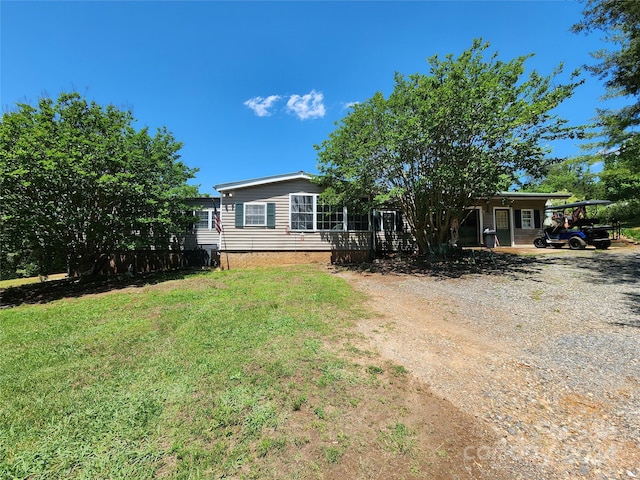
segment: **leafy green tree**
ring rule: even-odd
[[[0,219],[2,223],[1,247],[5,259],[11,255],[21,256],[38,264],[41,274],[47,274],[65,264],[72,274],[93,272],[107,254],[115,250],[141,248],[168,248],[177,246],[191,217],[185,215],[184,199],[195,195],[197,189],[185,183],[194,176],[195,171],[179,161],[181,144],[163,127],[152,138],[145,127],[137,132],[132,125],[134,120],[131,112],[120,110],[111,105],[103,107],[93,102],[89,103],[77,93],[62,93],[57,100],[42,97],[36,106],[18,104],[16,110],[3,114],[0,126]]]
[[[524,191],[547,193],[560,192],[572,193],[576,200],[594,199],[601,198],[604,194],[604,188],[602,182],[599,181],[599,174],[595,172],[592,165],[594,158],[589,156],[571,158],[561,162],[550,165],[548,170],[542,179],[534,179],[523,188]]]
[[[484,59],[488,44],[476,39],[472,47],[456,58],[449,54],[441,60],[437,55],[429,58],[430,70],[428,75],[416,73],[407,77],[396,73],[394,90],[387,99],[379,92],[363,103],[356,105],[322,144],[317,146],[321,184],[327,187],[326,197],[335,202],[347,202],[354,199],[367,199],[368,206],[393,203],[401,207],[422,252],[429,251],[432,244],[446,243],[452,218],[459,216],[478,199],[492,196],[498,191],[509,187],[524,171],[536,176],[549,160],[549,148],[544,146],[550,140],[572,137],[577,131],[550,112],[571,94],[580,83],[575,72],[567,84],[556,83],[555,78],[562,71],[561,66],[550,76],[543,76],[534,71],[523,79],[525,56],[506,62],[498,60],[496,54]]]
[[[612,200],[640,198],[640,133],[638,129],[640,122],[640,2],[633,0],[585,0],[584,20],[572,27],[574,32],[591,32],[598,30],[605,33],[605,40],[616,46],[614,50],[604,49],[591,53],[598,63],[587,68],[594,74],[604,80],[610,97],[629,97],[629,105],[618,110],[606,109],[597,111],[605,139],[600,145],[602,149],[600,155],[604,160],[604,169],[601,176],[606,188],[606,194]]]

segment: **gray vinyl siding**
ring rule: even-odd
[[[213,245],[219,243],[219,235],[212,223],[211,229],[200,228],[191,230],[185,237],[184,246],[184,250],[192,250],[200,247],[203,245]],[[205,210],[218,209],[220,204],[220,197],[205,197],[197,199],[192,199],[186,203],[191,204],[194,210],[205,209]]]
[[[381,232],[362,231],[356,232],[332,231],[295,231],[290,229],[290,194],[320,194],[322,189],[312,182],[303,178],[288,180],[279,180],[251,186],[225,184],[222,193],[220,213],[224,231],[220,249],[232,252],[299,251],[371,250],[372,235],[376,235],[376,249],[386,251],[411,250],[413,243],[413,237],[405,221],[403,231]],[[477,239],[482,241],[482,233],[485,228],[493,228],[495,220],[494,216],[495,208],[509,209],[511,237],[509,244],[520,245],[531,245],[540,228],[525,229],[516,227],[516,210],[531,209],[539,212],[540,222],[544,221],[545,197],[517,198],[503,196],[479,203]],[[268,222],[269,226],[246,226],[239,211],[236,219],[236,204],[244,205],[251,202],[267,204]],[[198,232],[198,244],[217,243],[217,233],[213,232]],[[270,212],[272,204],[275,208],[275,222],[272,228]]]
[[[369,250],[370,232],[314,231],[289,231],[289,202],[290,194],[320,194],[322,189],[311,182],[303,179],[292,180],[238,189],[231,192],[233,196],[222,195],[221,216],[224,231],[221,249],[229,251],[306,251],[357,250]],[[275,228],[244,226],[238,229],[235,225],[235,205],[250,202],[275,203]]]
[[[373,222],[377,228],[375,232],[376,251],[381,252],[412,252],[414,248],[415,239],[405,218],[402,215],[401,220],[401,226],[397,222],[396,225],[395,230],[389,231],[380,230],[379,222]]]
[[[194,249],[200,246],[205,245],[211,245],[219,243],[219,236],[216,230],[214,229],[209,230],[199,229],[187,235],[185,239],[185,243],[184,248],[188,250]]]
[[[518,199],[504,205],[499,201],[493,200],[489,203],[488,207],[490,214],[483,212],[483,230],[486,228],[494,228],[494,221],[493,214],[494,208],[508,208],[510,211],[510,223],[513,234],[513,245],[520,246],[529,246],[533,244],[533,241],[542,228],[537,228],[529,229],[517,228],[516,223],[516,210],[529,209],[539,212],[541,226],[544,221],[545,215],[544,211],[546,199]]]
[[[545,214],[544,210],[545,206],[545,201],[519,201],[514,203],[513,207],[514,225],[514,244],[517,245],[529,246],[533,244],[534,239],[538,236],[545,218]],[[516,217],[516,210],[521,210],[523,209],[528,209],[537,210],[540,217],[540,227],[536,228],[534,223],[534,229],[529,229],[517,228],[515,219]]]

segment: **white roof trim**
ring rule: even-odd
[[[245,180],[214,185],[215,190],[222,192],[235,189],[245,188],[279,182],[301,179],[311,180],[312,176],[304,171],[298,171],[298,172],[276,175]]]
[[[528,192],[500,192],[492,198],[500,198],[521,199],[564,199],[569,198],[573,195],[569,193],[562,193],[558,192],[550,193]]]

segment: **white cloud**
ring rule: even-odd
[[[261,97],[255,97],[248,100],[243,103],[253,110],[256,115],[260,117],[270,116],[272,114],[269,110],[281,97],[278,95],[271,95],[265,98]]]
[[[299,95],[291,95],[287,103],[287,111],[294,114],[302,120],[318,118],[324,117],[326,110],[323,101],[323,93],[313,90],[309,93],[301,96]]]

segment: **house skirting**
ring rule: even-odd
[[[369,260],[370,256],[369,251],[365,250],[335,250],[331,251],[263,251],[241,252],[230,252],[222,251],[220,258],[221,269],[229,269],[251,267],[301,264],[322,263],[326,264],[335,263],[342,263],[361,262]]]

